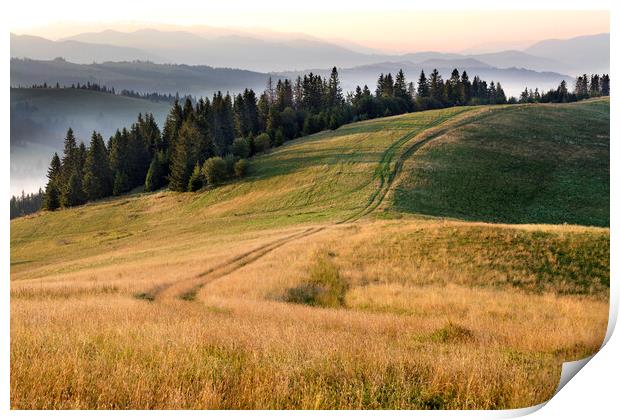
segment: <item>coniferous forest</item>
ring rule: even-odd
[[[596,96],[609,96],[609,75],[578,76],[574,91],[570,93],[564,80],[557,89],[541,94],[537,90],[527,89],[518,98],[507,98],[499,82],[488,83],[477,76],[470,79],[466,71],[454,70],[445,81],[436,69],[427,76],[423,70],[415,83],[408,81],[402,71],[380,75],[373,93],[366,85],[346,94],[342,92],[337,70],[334,66],[328,79],[312,73],[289,80],[268,81],[266,89],[259,96],[249,88],[234,96],[218,92],[211,98],[175,100],[162,128],[158,128],[152,114],[140,115],[131,127],[119,129],[106,143],[99,133],[93,132],[88,146],[77,141],[70,127],[65,137],[63,156],[53,155],[48,172],[48,183],[40,200],[13,197],[11,201],[11,217],[31,213],[42,207],[48,210],[74,206],[113,195],[119,195],[140,187],[147,191],[154,191],[166,186],[175,191],[195,191],[207,186],[211,187],[244,176],[250,165],[248,159],[295,138],[328,129],[333,130],[346,123],[411,112],[455,106],[537,102],[569,102]]]

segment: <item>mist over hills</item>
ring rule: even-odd
[[[575,62],[574,66],[578,73],[609,73],[610,63],[610,37],[609,33],[605,33],[595,35],[575,37],[568,41],[556,39],[541,41],[524,50],[529,54],[546,57],[551,59],[568,63]]]
[[[331,42],[302,34],[282,34],[268,31],[258,32],[246,32],[238,30],[210,30],[207,26],[185,30],[175,30],[141,29],[130,33],[112,30],[79,34],[56,41],[24,35],[11,35],[11,57],[48,60],[59,56],[80,64],[107,61],[149,60],[158,63],[170,63],[240,68],[261,72],[278,72],[311,68],[350,67],[389,61],[407,61],[420,62],[431,59],[474,59],[499,68],[525,68],[531,70],[573,74],[609,71],[609,34],[591,35],[562,40],[543,40],[522,51],[508,50],[482,54],[441,53],[432,51],[403,54],[382,54],[354,43],[340,40]]]
[[[165,102],[156,102],[106,93],[79,89],[52,89],[12,88],[10,97],[11,185],[11,194],[18,194],[22,189],[28,192],[32,192],[45,185],[47,169],[53,152],[62,152],[63,142],[67,129],[71,127],[78,139],[88,144],[93,130],[101,133],[107,141],[117,128],[128,127],[135,121],[139,113],[152,113],[161,128],[171,105]]]
[[[210,96],[218,90],[237,93],[246,88],[251,88],[258,92],[262,92],[270,75],[275,80],[286,77],[291,79],[310,72],[327,77],[332,67],[306,69],[273,73],[265,73],[227,68],[216,68],[205,66],[158,64],[150,62],[106,62],[99,64],[77,64],[59,59],[47,61],[14,59],[11,62],[11,83],[13,87],[45,83],[52,86],[57,82],[63,85],[94,83],[103,84],[118,91],[124,89],[146,92],[150,92],[190,94],[196,96]],[[338,68],[343,91],[353,91],[357,85],[367,85],[373,90],[380,73],[395,73],[402,68],[409,81],[416,81],[421,70],[430,73],[434,68],[438,69],[444,78],[448,78],[454,67],[461,71],[466,70],[472,79],[475,74],[486,80],[500,81],[507,94],[516,96],[526,87],[537,87],[542,90],[554,88],[563,80],[572,83],[572,76],[553,72],[542,72],[519,68],[497,68],[474,58],[434,58],[419,62],[407,61],[388,61],[353,67]]]
[[[10,41],[11,57],[22,58],[34,58],[40,60],[51,60],[58,57],[62,57],[69,61],[80,63],[86,63],[110,61],[123,61],[140,60],[163,61],[164,59],[136,48],[106,44],[92,43],[86,43],[73,40],[52,41],[42,37],[26,35],[17,35],[11,34]]]
[[[11,85],[15,87],[46,83],[51,86],[58,82],[62,86],[77,83],[84,84],[88,82],[102,84],[119,91],[123,89],[132,90],[144,93],[151,92],[189,94],[196,96],[210,96],[217,90],[235,92],[248,88],[259,90],[264,89],[269,74],[245,70],[226,68],[215,68],[208,66],[201,66],[158,64],[151,62],[139,61],[108,62],[88,64],[78,64],[60,59],[46,61],[34,60],[12,59],[11,64]]]

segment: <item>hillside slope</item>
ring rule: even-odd
[[[571,224],[609,226],[610,115],[608,98],[563,105],[537,105],[513,107],[496,110],[484,120],[473,121],[453,131],[421,149],[413,159],[409,159],[394,196],[394,207],[400,211],[489,222]]]
[[[609,283],[609,229],[568,225],[507,225],[443,219],[415,213],[400,196],[420,158],[435,166],[431,152],[449,141],[490,121],[516,121],[530,106],[456,108],[416,113],[345,125],[337,130],[298,139],[253,160],[248,178],[199,193],[160,192],[125,196],[52,213],[43,212],[11,221],[11,404],[13,408],[469,408],[485,409],[526,407],[547,400],[555,391],[563,362],[589,356],[600,347],[607,326]],[[545,115],[564,115],[564,106],[533,106],[540,118],[529,119],[532,127],[547,123]],[[573,138],[584,142],[579,154],[588,155],[599,147],[578,136]],[[586,102],[570,106],[589,108],[594,105]]]

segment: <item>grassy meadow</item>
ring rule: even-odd
[[[43,212],[11,221],[11,404],[13,408],[320,408],[498,409],[531,406],[549,399],[557,386],[562,362],[590,356],[600,347],[607,327],[609,282],[609,99],[600,99],[564,105],[462,107],[415,113],[346,125],[337,130],[304,137],[252,160],[248,178],[198,193],[137,193],[52,213]]]

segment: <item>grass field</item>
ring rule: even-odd
[[[609,278],[609,125],[609,101],[604,99],[576,104],[457,108],[424,112],[347,125],[339,129],[299,139],[254,160],[247,179],[198,193],[135,194],[53,213],[40,213],[11,221],[11,403],[13,408],[510,408],[534,405],[551,397],[558,383],[562,362],[590,355],[600,347],[607,325]],[[541,184],[539,167],[552,163],[555,171]],[[586,115],[588,124],[573,124],[574,115]],[[517,191],[506,200],[501,188]],[[474,179],[483,184],[472,193]],[[496,200],[507,203],[497,211]]]

